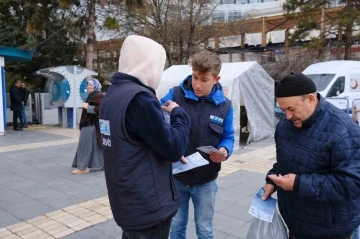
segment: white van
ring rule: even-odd
[[[339,108],[349,112],[350,115],[352,112],[353,101],[358,99],[357,104],[360,100],[360,61],[346,61],[332,61],[324,62],[313,64],[306,68],[303,73],[313,80],[316,85],[318,92],[330,102]],[[347,98],[345,99],[338,99],[340,98]]]

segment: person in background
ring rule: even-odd
[[[98,80],[93,78],[87,81],[87,85],[88,95],[86,102],[82,104],[82,112],[80,122],[80,136],[78,145],[77,149],[72,166],[75,169],[71,172],[76,175],[90,173],[90,168],[101,169],[105,166],[104,165],[102,147],[99,123],[99,110],[100,104],[103,98],[103,94],[101,91],[101,85]]]
[[[24,102],[21,109],[21,115],[20,119],[21,127],[24,128],[28,128],[28,121],[26,115],[26,111],[25,111],[29,95],[29,91],[28,91],[24,82],[21,82],[20,88],[19,89],[21,92],[22,97],[22,101]]]
[[[111,85],[112,84],[109,80],[105,80],[103,83],[103,86],[102,91],[105,92],[106,92]]]
[[[19,126],[18,124],[18,120],[20,117],[22,107],[24,103],[23,100],[22,93],[20,89],[21,81],[19,80],[15,80],[9,91],[11,104],[11,109],[13,112],[13,130],[17,131],[22,130]]]
[[[358,109],[357,110],[356,105],[354,105],[353,110],[353,117],[354,121],[358,124],[358,114],[360,111],[360,109]]]

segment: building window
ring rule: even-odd
[[[328,7],[331,8],[335,7],[344,6],[345,4],[346,3],[341,3],[341,1],[339,0],[330,0],[328,3]]]
[[[225,13],[223,12],[218,12],[214,11],[212,18],[213,22],[224,22],[225,20]]]
[[[222,0],[222,4],[236,4],[236,0]]]
[[[241,18],[241,12],[239,11],[229,11],[228,14],[228,21],[233,21],[240,20]]]

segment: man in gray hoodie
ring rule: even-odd
[[[168,239],[171,221],[180,205],[180,199],[172,175],[172,162],[179,161],[186,149],[189,136],[190,121],[186,112],[173,101],[167,101],[162,109],[154,91],[159,85],[166,58],[164,48],[153,40],[139,36],[130,36],[125,39],[120,53],[119,66],[119,72],[114,75],[111,80],[111,86],[107,91],[100,107],[100,130],[102,137],[104,160],[104,168],[110,204],[116,222],[123,230],[123,239]],[[170,125],[165,120],[163,110],[170,114]]]

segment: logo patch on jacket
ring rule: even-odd
[[[110,122],[107,120],[100,119],[99,121],[100,131],[102,139],[102,142],[104,146],[111,147],[111,145]]]
[[[210,115],[210,121],[219,125],[222,125],[224,120],[222,118],[212,115]]]
[[[100,131],[101,134],[110,136],[110,122],[107,120],[100,119],[99,121]]]

